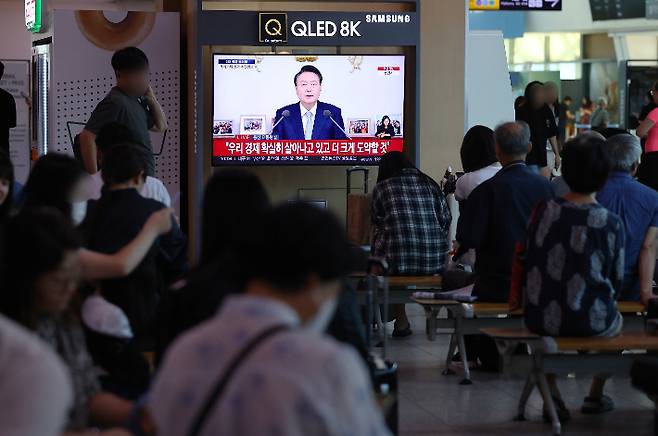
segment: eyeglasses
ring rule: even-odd
[[[299,82],[298,85],[300,87],[310,87],[314,89],[319,87],[321,83],[317,82]]]

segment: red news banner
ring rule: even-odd
[[[403,151],[403,138],[397,138],[390,139],[364,138],[345,140],[257,140],[238,137],[234,138],[213,138],[213,157],[272,157],[276,156],[307,157],[340,156],[349,157],[378,157],[389,151]]]

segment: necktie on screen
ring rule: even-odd
[[[312,112],[308,111],[305,115],[306,119],[304,130],[305,130],[305,139],[308,140],[312,139],[313,121],[312,114],[313,116]]]

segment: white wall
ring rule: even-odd
[[[638,31],[655,31],[658,26],[658,20],[636,19],[601,21],[593,21],[592,19],[589,0],[563,0],[563,10],[560,12],[540,11],[530,12],[526,13],[526,32],[575,32],[592,33]]]
[[[466,55],[467,129],[476,125],[483,125],[494,129],[499,123],[514,120],[513,97],[502,32],[498,31],[472,31],[468,34],[467,57]]]
[[[31,56],[31,37],[25,26],[23,2],[12,0],[14,1],[0,1],[0,59],[10,59],[29,60]]]

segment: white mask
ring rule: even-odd
[[[310,331],[323,334],[326,330],[334,316],[338,303],[338,298],[332,298],[324,302],[314,317],[305,323],[304,328]]]
[[[79,225],[83,221],[86,216],[87,206],[87,201],[82,201],[80,202],[76,202],[72,203],[71,213],[71,217],[75,225]]]

